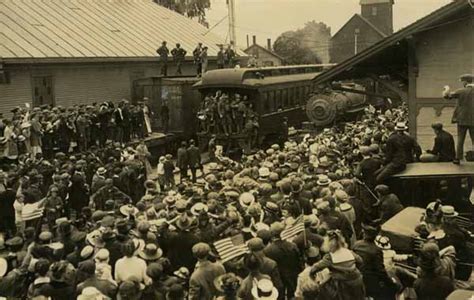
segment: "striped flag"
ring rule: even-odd
[[[214,247],[215,247],[223,263],[238,257],[248,252],[249,250],[245,242],[242,234],[240,234],[235,236],[223,239],[218,241],[214,243]]]
[[[32,220],[38,218],[42,216],[44,211],[44,200],[42,200],[32,204],[25,204],[22,210],[22,215],[23,221],[27,221]]]
[[[281,239],[284,240],[289,241],[291,242],[297,235],[305,230],[304,221],[304,220],[303,216],[299,216],[301,217],[298,217],[295,223],[290,226],[289,226],[281,232]]]

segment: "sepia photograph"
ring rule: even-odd
[[[37,300],[474,300],[474,0],[0,0],[0,300]]]

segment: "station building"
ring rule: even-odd
[[[378,42],[323,73],[316,78],[316,84],[338,80],[355,80],[369,78],[388,89],[396,92],[408,105],[409,111],[410,133],[416,137],[423,149],[429,149],[433,146],[434,136],[430,125],[435,122],[440,122],[444,124],[446,129],[456,137],[456,125],[451,123],[454,108],[456,104],[455,100],[446,100],[442,98],[442,90],[445,85],[449,85],[453,90],[461,87],[459,76],[466,73],[474,73],[474,2],[469,0],[455,0]],[[465,142],[465,148],[470,147],[470,142]]]
[[[219,49],[218,45],[226,42],[195,21],[163,7],[150,0],[17,0],[2,1],[2,30],[0,37],[0,112],[8,113],[13,107],[29,103],[34,106],[45,104],[61,105],[66,107],[74,105],[133,98],[133,83],[136,79],[160,75],[161,64],[156,51],[165,40],[170,51],[179,43],[187,52],[186,60],[182,68],[184,74],[195,77],[196,69],[192,55],[193,50],[199,42],[208,47],[209,69],[216,68],[216,56]],[[170,54],[168,75],[175,75],[176,69]],[[240,55],[246,56],[244,52],[238,51]]]

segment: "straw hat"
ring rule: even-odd
[[[246,193],[242,193],[239,198],[239,202],[242,207],[248,207],[254,203],[255,202],[255,198],[252,193],[244,192]]]
[[[252,296],[256,299],[263,300],[276,300],[278,297],[278,290],[274,286],[271,280],[267,279],[262,279],[257,282],[257,283],[253,285],[251,292]]]
[[[130,204],[125,205],[121,206],[119,210],[124,216],[129,217],[132,215],[136,215],[139,211],[136,207]]]
[[[201,212],[207,212],[208,210],[208,206],[205,204],[200,202],[195,204],[194,204],[191,209],[191,213],[196,216],[200,215]]]
[[[442,214],[443,212],[443,217],[455,217],[459,215],[459,213],[454,210],[456,209],[452,206],[448,205],[443,205],[441,208]]]
[[[159,259],[163,254],[163,252],[161,248],[157,247],[157,245],[150,243],[151,244],[146,244],[145,248],[142,251],[138,252],[138,256],[139,256],[145,260],[147,261],[151,261]]]
[[[91,286],[89,287],[85,287],[82,291],[82,292],[77,298],[77,300],[99,300],[106,299],[105,296],[96,288]]]
[[[375,245],[379,248],[383,250],[390,250],[391,248],[390,240],[388,237],[380,235],[377,235],[375,239]]]

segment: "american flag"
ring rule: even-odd
[[[42,200],[35,203],[29,204],[25,204],[22,210],[22,215],[23,221],[27,221],[32,220],[38,218],[42,216],[44,211],[44,200]]]
[[[240,234],[232,237],[226,238],[218,241],[214,243],[214,247],[215,247],[223,263],[238,257],[248,252],[249,250],[245,242],[242,234]]]
[[[303,216],[301,216],[297,218],[295,223],[290,226],[289,226],[281,232],[281,239],[286,241],[290,241],[291,242],[297,235],[305,230],[304,221],[304,220]]]

